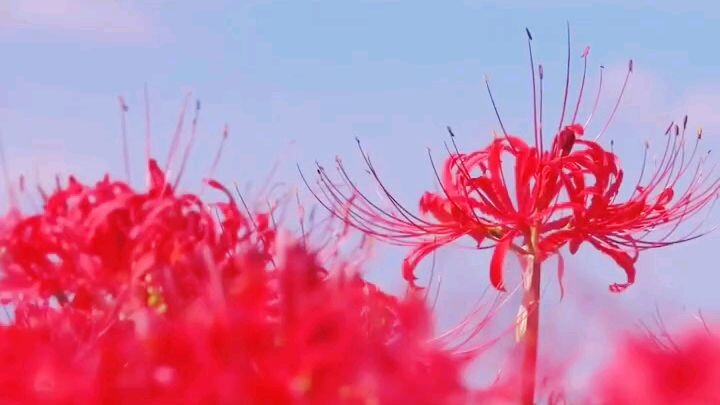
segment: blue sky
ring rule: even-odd
[[[533,31],[536,60],[545,64],[547,116],[558,115],[564,74],[566,20],[572,25],[573,78],[581,74],[579,56],[585,45],[591,45],[589,86],[597,79],[598,65],[606,65],[607,84],[599,116],[608,116],[629,58],[634,58],[636,68],[626,97],[605,141],[612,139],[630,176],[637,175],[644,141],[657,139],[669,122],[689,112],[691,127],[704,126],[707,148],[716,148],[720,137],[720,58],[714,43],[720,35],[720,6],[710,1],[542,1],[445,1],[345,1],[231,1],[11,0],[0,7],[0,127],[13,176],[24,173],[32,180],[36,169],[45,184],[56,173],[77,173],[88,180],[107,170],[122,176],[117,95],[125,96],[130,107],[129,124],[134,178],[141,179],[144,122],[142,90],[147,81],[150,90],[154,148],[164,158],[184,93],[190,91],[203,102],[199,139],[193,152],[186,187],[196,189],[213,156],[224,124],[228,122],[232,134],[217,176],[226,181],[260,182],[277,160],[281,164],[275,180],[297,183],[296,162],[309,169],[315,159],[329,163],[338,154],[362,178],[354,137],[360,137],[389,185],[412,207],[422,191],[434,185],[424,148],[429,146],[440,154],[447,124],[452,126],[466,148],[481,147],[498,127],[483,86],[483,75],[489,75],[508,130],[527,136],[531,118],[530,90],[525,27]],[[709,312],[720,309],[716,287],[720,281],[714,253],[719,238],[716,233],[700,241],[644,255],[640,263],[638,284],[620,296],[608,294],[606,285],[623,277],[610,261],[587,252],[568,259],[568,288],[578,301],[594,303],[591,308],[612,308],[624,320],[647,315],[657,303],[684,320],[699,307]],[[439,258],[446,274],[444,291],[451,297],[471,297],[487,284],[488,254],[472,252],[440,254]],[[398,288],[400,252],[392,251],[379,262],[371,277]],[[554,303],[547,306],[555,318],[586,316],[585,309]],[[556,286],[550,284],[548,295],[557,298]]]

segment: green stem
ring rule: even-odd
[[[528,270],[532,274],[526,274],[526,279],[524,285],[521,312],[521,316],[524,309],[524,317],[519,320],[525,324],[520,342],[524,349],[522,365],[522,370],[521,379],[522,383],[521,390],[521,403],[524,405],[533,405],[535,398],[535,391],[539,336],[540,306],[540,298],[541,264],[534,256],[529,256]]]

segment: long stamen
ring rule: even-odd
[[[621,101],[626,89],[630,76],[633,71],[633,60],[630,60],[628,64],[628,69],[625,77],[624,82],[617,100],[615,105],[609,117],[600,133],[596,136],[595,140],[599,139],[605,132],[608,128],[617,111]]]
[[[450,157],[453,158],[452,166],[458,169],[460,177],[461,175],[465,179],[471,179],[471,177],[464,161],[464,157],[457,152],[457,148],[455,145],[456,154],[453,155],[446,141],[444,145],[447,152]],[[473,207],[466,203],[467,208],[475,219],[482,224],[487,223],[491,221],[479,215]],[[493,205],[482,192],[476,188],[472,188],[472,190],[481,201],[488,206]],[[472,200],[470,192],[464,183],[460,188],[462,192],[462,196],[468,201]]]
[[[446,149],[450,158],[453,159],[453,165],[459,168],[462,175],[469,179],[471,177],[468,169],[466,166],[455,141],[455,135],[450,127],[448,125],[447,129],[450,135],[452,143],[455,149],[455,156],[451,153],[446,143],[445,142]],[[460,212],[464,211],[455,201],[450,195],[443,184],[440,178],[434,162],[428,148],[428,153],[433,170],[440,185],[444,193],[448,199],[456,208]],[[483,224],[489,222],[476,214],[476,210],[467,205],[467,209],[478,223]],[[466,187],[461,187],[465,198],[470,201],[470,195]],[[480,199],[484,199],[484,196],[480,192]]]
[[[229,128],[227,124],[225,124],[222,135],[221,141],[215,156],[213,160],[207,175],[207,178],[213,178],[217,167],[221,158],[222,153],[226,142],[229,135]],[[205,188],[205,183],[204,181],[201,187],[200,196]]]
[[[538,153],[542,152],[540,145],[539,135],[538,128],[538,112],[536,88],[536,84],[535,69],[532,48],[532,37],[531,33],[527,27],[526,32],[528,39],[528,49],[531,67],[532,85],[533,118],[534,139],[536,147],[538,147]]]
[[[674,157],[674,153],[677,141],[677,137],[671,133],[673,129],[677,128],[676,124],[672,123],[671,126],[665,134],[667,141],[663,155],[652,177],[641,194],[646,195],[656,188],[665,177],[672,163]]]
[[[697,133],[696,139],[692,150],[688,159],[686,161],[685,156],[685,151],[683,148],[683,155],[681,161],[681,167],[671,185],[673,187],[686,172],[689,167],[694,160],[699,146],[700,141],[702,137],[702,131],[700,128]],[[687,115],[684,121],[684,127],[686,129],[687,121]],[[683,137],[684,135],[685,129],[683,131]]]
[[[151,152],[151,124],[148,86],[145,82],[144,89],[145,117],[145,144],[146,162],[149,162],[152,157]]]
[[[234,186],[236,192],[247,215],[248,219],[256,232],[258,232],[258,235],[262,242],[267,245],[269,243],[263,235],[259,233],[259,227],[254,219],[253,214],[246,202],[243,196],[237,183],[235,183]],[[269,260],[273,267],[277,270],[277,266],[271,254]],[[271,211],[271,218],[274,222]],[[272,225],[275,226],[275,224]]]
[[[543,85],[544,73],[543,64],[538,65],[539,87],[539,101],[538,99],[539,107],[538,128],[539,132],[540,148],[541,152],[544,148],[543,147]]]
[[[459,163],[453,164],[460,169],[461,174],[468,179],[472,178],[471,174],[466,165],[464,159],[461,158],[462,155],[460,154],[459,149],[455,140],[455,135],[452,131],[450,127],[448,127],[448,131],[451,136],[451,142],[454,148]],[[491,200],[482,192],[476,187],[472,187],[475,193],[488,207],[492,207],[496,210],[500,211]],[[461,187],[467,199],[470,199],[470,195],[467,189],[469,187]],[[477,214],[473,208],[472,210],[474,218],[478,218]],[[448,153],[451,154],[449,150],[448,148]],[[503,173],[501,170],[501,176]]]
[[[305,227],[305,210],[300,200],[299,192],[296,188],[295,193],[295,198],[297,206],[298,219],[300,228],[303,247],[307,247],[307,233]]]
[[[185,97],[183,103],[176,127],[171,143],[167,160],[164,172],[167,173],[176,152],[177,152],[178,146],[182,132],[183,127],[188,103],[191,95],[189,92]]]
[[[430,148],[427,148],[428,156],[434,173],[439,185],[445,196],[452,205],[460,212],[462,212],[461,207],[457,203],[454,197],[452,197],[443,183],[436,166],[431,152]],[[476,220],[480,221],[480,219],[475,215]],[[469,210],[474,214],[474,210]]]
[[[191,136],[184,150],[179,171],[174,184],[172,188],[176,188],[180,182],[184,172],[186,166],[189,159],[189,156],[196,138],[197,131],[197,127],[201,105],[200,101],[196,100],[196,106],[194,116],[192,122]]]
[[[428,281],[428,286],[432,286],[436,275],[435,276],[436,268],[437,252],[434,250],[431,256],[431,260],[430,273]],[[435,306],[437,303],[437,299],[439,296],[440,290],[438,286],[435,293],[435,297],[433,300],[433,304],[429,308],[434,311],[436,310]],[[427,288],[423,297],[423,299],[426,303],[428,301],[428,297],[431,292],[432,288]],[[437,242],[436,238],[434,238],[434,242]]]
[[[123,160],[125,173],[128,183],[131,183],[130,164],[128,144],[127,130],[126,117],[128,111],[128,107],[123,97],[119,95],[118,99],[120,108],[121,118],[121,133],[123,149]]]
[[[416,228],[416,232],[424,233],[428,230],[423,226],[429,226],[430,224],[420,219],[420,223],[415,222],[403,214],[403,219],[397,217],[394,213],[395,211],[386,210],[379,206],[367,197],[356,185],[350,178],[349,175],[340,161],[337,161],[338,166],[338,170],[346,186],[350,187],[354,196],[359,196],[366,206],[385,217],[378,221],[385,223],[401,223],[405,226],[409,227]],[[366,219],[374,216],[370,210],[357,204],[352,196],[347,196],[334,186],[322,167],[323,183],[328,189],[340,207],[348,203],[355,211],[350,210],[347,214],[353,216],[359,221],[363,221],[368,223],[375,227],[389,232],[393,232],[393,228],[372,224],[372,220]],[[400,210],[396,204],[392,204],[396,209]],[[374,181],[378,182],[379,178]]]
[[[590,47],[586,47],[582,54],[583,62],[583,71],[580,88],[576,105],[571,122],[571,124],[576,123],[577,116],[579,111],[586,81],[587,67],[587,61],[590,49]]]
[[[630,197],[631,200],[635,196],[641,186],[642,181],[647,165],[647,161],[648,153],[650,146],[647,140],[644,147],[643,159],[640,174]]]
[[[675,125],[674,121],[669,124],[667,129],[664,133],[667,139],[663,153],[662,158],[658,161],[656,156],[654,163],[655,165],[655,169],[651,178],[648,182],[647,186],[644,187],[644,190],[650,189],[655,187],[656,181],[662,172],[662,168],[665,166],[667,157],[670,150],[671,140],[671,132]]]
[[[316,162],[319,179],[320,190],[323,194],[325,203],[321,200],[321,205],[327,208],[333,215],[347,224],[351,225],[371,235],[398,243],[398,238],[411,238],[427,234],[429,230],[414,223],[401,219],[373,203],[365,194],[361,192],[349,178],[341,164],[339,170],[346,185],[350,187],[353,195],[347,196],[332,181],[322,166]],[[355,200],[358,195],[366,205],[362,205]],[[341,215],[337,211],[343,211],[345,216]]]
[[[320,204],[329,209],[332,215],[344,222],[370,235],[402,245],[407,245],[399,239],[413,238],[431,233],[427,230],[402,220],[374,204],[362,193],[356,188],[352,189],[354,194],[350,196],[345,195],[338,187],[334,185],[322,166],[317,163],[317,171],[319,178],[320,189],[324,197]],[[355,198],[358,194],[368,205],[364,206],[357,203]],[[342,211],[343,215],[337,212]]]
[[[352,180],[340,160],[336,160],[337,170],[341,177],[345,186],[349,187],[352,192],[350,196],[346,196],[332,181],[322,166],[316,162],[319,171],[321,183],[330,194],[336,202],[338,207],[343,207],[345,204],[355,209],[350,211],[346,214],[353,216],[359,221],[365,221],[365,216],[371,217],[372,213],[369,210],[355,202],[357,196],[369,207],[386,218],[381,219],[383,222],[388,221],[398,221],[397,217],[387,210],[379,206],[363,193]],[[382,228],[388,230],[390,228]]]
[[[604,66],[601,64],[600,69],[599,80],[598,87],[595,99],[590,113],[583,127],[587,128],[591,121],[598,107],[602,89],[603,78]]]
[[[19,208],[19,204],[18,199],[15,188],[13,186],[10,179],[10,174],[7,163],[5,150],[3,138],[0,133],[0,165],[2,166],[3,178],[5,182],[6,192],[9,198],[10,208]]]
[[[562,108],[560,119],[558,127],[558,132],[562,130],[563,125],[564,121],[567,104],[568,94],[569,94],[570,78],[571,57],[570,26],[568,21],[567,26],[567,52],[566,75],[566,79],[563,99]]]
[[[365,152],[358,138],[356,138],[358,147],[376,183],[380,187],[384,194],[398,210],[402,216],[406,218],[409,222],[413,222],[413,220],[429,225],[429,223],[415,215],[400,204],[394,196],[388,190],[380,179],[368,156]]]
[[[674,187],[676,182],[683,173],[685,166],[686,142],[687,116],[685,116],[683,123],[683,127],[681,132],[678,130],[675,137],[679,139],[677,146],[673,152],[674,158],[670,169],[667,175],[665,184],[663,188]],[[677,171],[675,174],[674,172],[677,167]],[[679,165],[677,162],[679,156]]]
[[[489,79],[486,75],[485,82],[488,94],[491,101],[492,105],[500,126],[506,139],[515,152],[515,146],[510,142],[509,135],[503,123],[500,115],[494,98],[489,84]]]

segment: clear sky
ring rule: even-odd
[[[345,1],[251,1],[9,0],[0,6],[0,128],[13,175],[39,176],[46,185],[55,173],[76,173],[88,180],[105,171],[123,175],[117,95],[127,97],[134,178],[139,181],[143,168],[143,84],[149,83],[155,152],[165,157],[183,95],[189,90],[202,101],[201,124],[185,186],[194,189],[209,167],[224,123],[228,122],[232,134],[217,176],[226,181],[261,182],[276,160],[282,164],[274,179],[296,183],[295,162],[310,170],[315,159],[331,164],[336,153],[362,178],[354,137],[360,136],[388,184],[410,207],[434,181],[424,149],[428,146],[441,155],[446,125],[452,125],[462,146],[482,147],[498,127],[484,89],[483,75],[490,76],[508,130],[527,136],[531,118],[530,90],[525,27],[533,31],[536,60],[545,64],[547,116],[557,117],[564,78],[566,20],[572,26],[573,93],[581,70],[579,54],[586,45],[591,45],[589,86],[596,82],[599,64],[606,65],[607,83],[600,116],[605,118],[614,101],[629,57],[636,63],[627,96],[605,140],[613,140],[630,178],[637,176],[645,140],[655,145],[669,121],[690,113],[690,125],[705,127],[706,148],[717,148],[720,136],[720,55],[715,44],[720,35],[720,7],[713,1]],[[717,233],[699,241],[642,256],[637,284],[620,296],[607,293],[607,283],[622,280],[623,274],[606,258],[587,253],[568,258],[567,288],[572,301],[592,301],[603,317],[647,316],[658,302],[667,314],[688,318],[699,307],[708,312],[720,310],[717,289],[720,279],[716,251],[719,239]],[[439,263],[446,271],[444,291],[457,300],[487,286],[487,253],[449,251],[439,255]],[[400,252],[390,252],[371,276],[397,288]],[[544,310],[556,314],[547,324],[584,313],[585,307],[558,304],[554,281],[546,293],[555,301]]]

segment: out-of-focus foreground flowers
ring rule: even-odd
[[[149,163],[149,188],[143,192],[107,177],[91,186],[72,179],[45,197],[43,211],[26,216],[15,208],[4,217],[0,235],[0,293],[10,322],[0,327],[0,403],[203,403],[463,403],[467,395],[460,376],[465,361],[431,343],[432,320],[423,300],[414,294],[401,299],[386,295],[335,255],[320,262],[318,254],[301,239],[288,236],[271,226],[270,213],[241,212],[229,191],[213,180],[206,183],[225,195],[224,201],[208,205],[196,194],[179,194],[153,159]]]
[[[612,361],[595,379],[594,396],[605,404],[669,405],[720,404],[720,339],[706,328],[687,329],[677,340],[673,339],[667,344],[659,345],[655,338],[629,338],[620,346]]]

